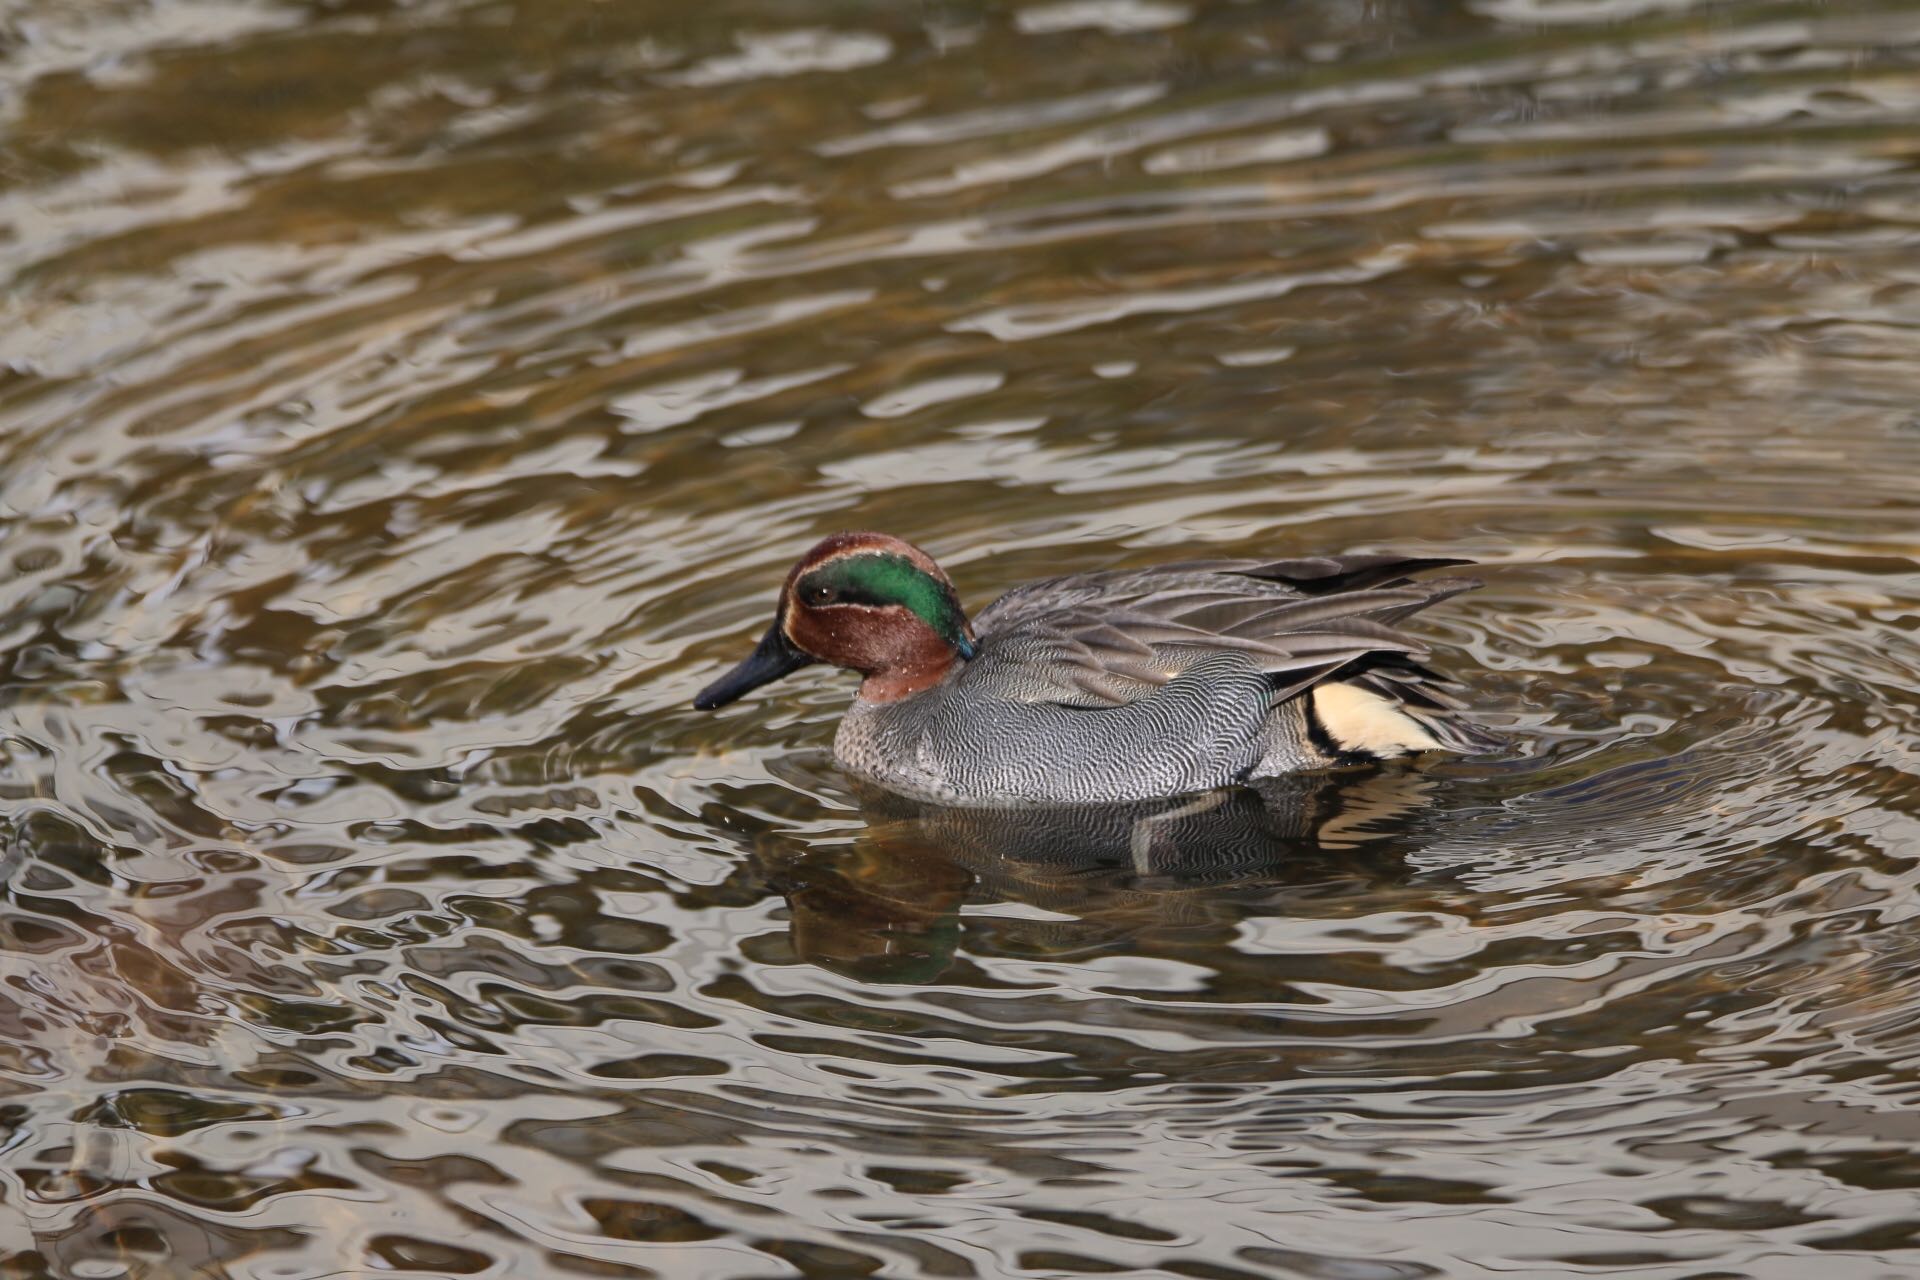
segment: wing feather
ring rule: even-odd
[[[994,652],[997,692],[1019,700],[1089,707],[1122,705],[1148,695],[1203,656],[1226,651],[1242,653],[1272,681],[1277,701],[1289,697],[1342,669],[1382,659],[1377,678],[1396,694],[1430,687],[1414,658],[1426,655],[1426,646],[1394,627],[1420,609],[1480,584],[1463,578],[1414,582],[1410,574],[1467,562],[1375,554],[1276,561],[1203,561],[1067,576],[1022,587],[993,603],[974,620],[982,649]]]

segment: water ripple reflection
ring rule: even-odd
[[[9,1276],[808,1276],[1567,1277],[1885,1280],[1920,1257],[1914,907],[1920,832],[1920,510],[1915,242],[1920,23],[1902,4],[1069,2],[905,5],[286,2],[71,6],[29,0],[5,25],[0,354],[0,1271]],[[755,627],[795,550],[845,524],[892,529],[937,553],[974,607],[1032,577],[1172,556],[1381,549],[1479,558],[1490,584],[1423,624],[1512,739],[1505,754],[1126,810],[1017,816],[931,811],[851,788],[826,755],[846,682],[817,669],[718,718],[685,705]]]

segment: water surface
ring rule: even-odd
[[[0,1271],[9,1276],[1198,1277],[1873,1280],[1920,1273],[1920,865],[1920,10],[1904,6],[1558,0],[891,2],[23,0],[0,23],[0,835]],[[759,633],[787,562],[820,535],[853,525],[909,536],[943,560],[973,607],[1034,576],[1175,557],[1385,550],[1480,559],[1487,584],[1420,623],[1514,744],[1504,755],[1311,783],[1173,813],[1023,821],[909,812],[850,787],[826,750],[849,680],[814,668],[716,717],[686,704]]]

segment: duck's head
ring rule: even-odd
[[[780,592],[774,619],[751,656],[696,695],[694,707],[713,710],[815,661],[860,671],[865,677],[859,696],[870,701],[894,701],[939,683],[955,662],[974,657],[974,635],[951,582],[931,557],[909,543],[875,532],[849,532],[832,535],[811,549],[790,571]]]

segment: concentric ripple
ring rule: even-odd
[[[0,22],[0,356],[0,1274],[25,1277],[854,1276],[1878,1280],[1920,1271],[1920,413],[1920,16],[1910,6],[1597,0],[1281,5],[1189,0],[885,3],[221,0],[26,4]],[[1422,623],[1512,745],[1501,755],[1118,811],[1011,816],[922,810],[852,788],[826,752],[848,682],[815,668],[717,717],[686,704],[756,634],[791,556],[841,526],[889,529],[939,555],[973,607],[1035,576],[1172,557],[1388,549],[1478,558],[1487,584]]]

